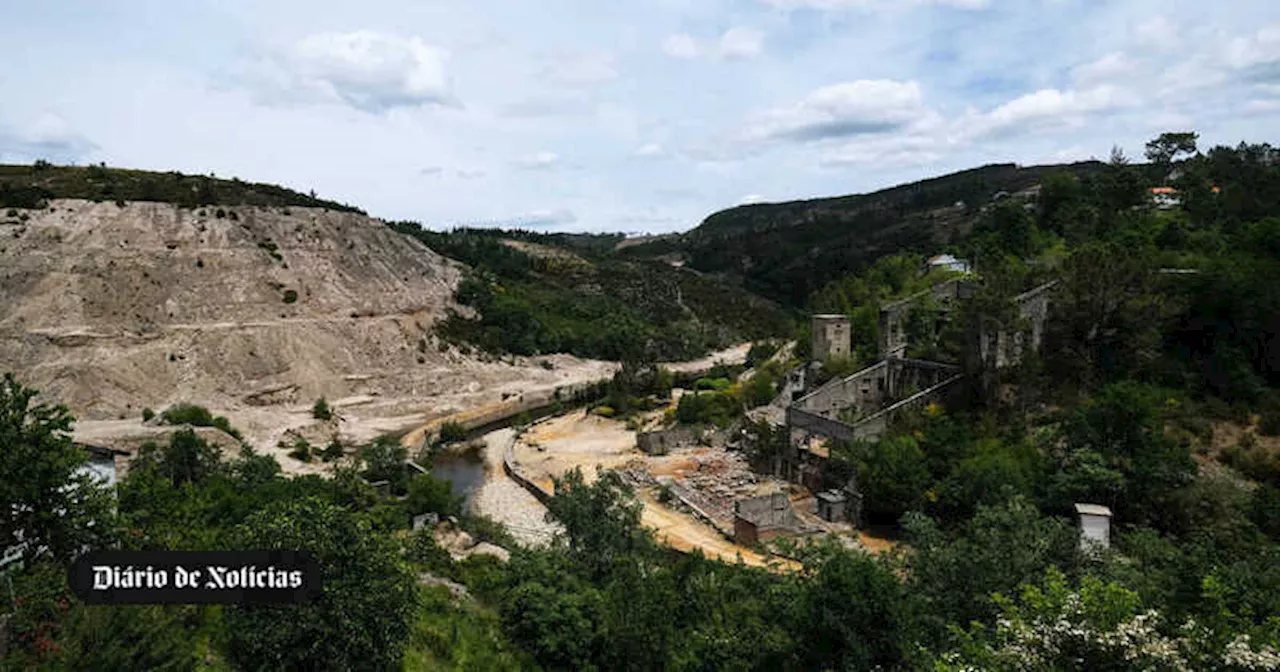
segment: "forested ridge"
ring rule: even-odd
[[[152,450],[116,488],[114,509],[86,482],[70,500],[64,486],[81,457],[65,434],[70,418],[9,378],[0,389],[0,505],[19,511],[64,511],[62,516],[23,515],[0,527],[0,537],[38,540],[8,600],[8,665],[26,668],[275,669],[1242,670],[1280,669],[1280,286],[1280,152],[1264,144],[1195,151],[1193,135],[1167,134],[1149,144],[1147,165],[1130,164],[1120,153],[1087,174],[1046,174],[1038,195],[984,202],[950,250],[975,264],[982,286],[927,353],[990,375],[961,403],[907,415],[879,441],[832,446],[832,482],[856,473],[870,521],[892,528],[900,544],[879,556],[828,543],[797,550],[803,570],[773,571],[670,553],[639,525],[639,508],[621,479],[607,473],[589,486],[575,473],[559,482],[549,510],[566,530],[548,549],[518,549],[486,520],[463,519],[472,531],[514,549],[507,565],[486,557],[453,561],[427,534],[408,532],[411,513],[458,513],[457,504],[431,476],[407,477],[383,497],[366,484],[402,458],[388,441],[364,446],[358,460],[340,461],[332,478],[279,478],[273,459],[250,452],[226,461],[185,433]],[[65,592],[65,564],[83,545],[183,549],[301,546],[315,550],[328,582],[321,602],[299,607],[85,607]],[[791,307],[848,313],[854,318],[856,357],[874,357],[874,307],[924,286],[917,256],[897,251],[824,278]],[[992,319],[1019,327],[1004,307],[1008,298],[1046,279],[1058,279],[1041,352],[993,374],[966,360],[964,342]],[[542,262],[479,233],[428,234],[409,230],[473,265],[479,309]],[[1073,506],[1078,502],[1107,505],[1114,512],[1110,549],[1082,551]],[[781,448],[786,434],[759,425],[753,458]],[[1149,188],[1166,183],[1178,189],[1181,204],[1163,210],[1151,202]],[[465,597],[414,582],[424,572],[466,585]],[[542,304],[529,302],[526,315],[542,320]]]
[[[527,355],[566,352],[583,357],[630,361],[665,361],[694,359],[712,351],[749,340],[784,335],[793,328],[793,315],[773,302],[695,272],[657,261],[622,259],[612,252],[620,237],[608,235],[539,234],[525,231],[458,229],[445,232],[429,231],[412,222],[391,224],[394,229],[414,237],[443,254],[468,264],[471,270],[458,289],[457,301],[476,310],[475,318],[454,314],[437,330],[443,337],[494,352]],[[511,243],[530,243],[533,247],[517,247]]]

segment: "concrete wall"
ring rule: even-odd
[[[651,455],[666,455],[673,449],[681,446],[693,444],[697,441],[699,429],[691,427],[677,427],[671,429],[637,433],[637,446],[644,452]]]
[[[814,359],[825,362],[832,358],[849,357],[851,345],[851,326],[849,318],[844,315],[814,315],[811,322],[812,338],[812,354]]]
[[[1002,328],[995,326],[981,334],[980,353],[982,361],[997,369],[1017,364],[1028,347],[1033,350],[1038,350],[1042,343],[1049,310],[1050,296],[1057,283],[1050,282],[1014,297],[1011,301],[1016,307],[1018,316],[1023,325],[1007,325]]]
[[[841,410],[853,407],[860,409],[874,409],[880,406],[889,391],[890,366],[888,361],[882,361],[845,378],[834,380],[798,400],[795,405],[806,411],[832,417]]]
[[[909,345],[905,330],[907,321],[912,309],[924,303],[927,298],[931,298],[940,308],[945,315],[955,301],[966,299],[972,296],[976,289],[972,282],[963,278],[954,278],[895,302],[882,306],[879,317],[880,345],[880,356],[887,358],[904,356]]]
[[[958,372],[958,368],[950,365],[912,359],[891,359],[882,361],[848,377],[832,381],[797,401],[794,405],[804,411],[835,420],[841,411],[852,408],[861,414],[872,414],[906,396],[936,385]]]
[[[1110,518],[1106,516],[1085,514],[1080,516],[1081,520],[1081,542],[1082,548],[1093,546],[1109,547],[1109,540]]]
[[[773,493],[775,494],[739,500],[735,504],[734,531],[735,540],[741,544],[748,544],[772,538],[790,531],[796,526],[796,518],[791,506],[790,500],[786,493]]]
[[[883,435],[892,419],[902,412],[923,407],[930,403],[943,400],[952,391],[958,388],[958,384],[963,378],[962,374],[952,373],[949,377],[854,424],[846,423],[793,405],[787,409],[787,423],[794,441],[796,433],[823,436],[845,441],[858,439],[877,440]]]

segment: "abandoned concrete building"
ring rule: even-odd
[[[637,433],[637,445],[640,450],[649,455],[661,456],[669,454],[672,449],[688,445],[697,441],[701,438],[697,428],[683,426],[679,426],[674,428],[654,431]]]
[[[1081,532],[1080,545],[1083,550],[1109,547],[1109,535],[1112,513],[1108,507],[1095,504],[1076,503],[1075,508],[1080,520],[1080,528]]]
[[[917,337],[936,338],[961,302],[974,296],[979,287],[969,278],[954,278],[906,298],[881,307],[879,352],[884,359],[847,377],[833,380],[815,389],[807,388],[803,374],[792,381],[800,385],[784,415],[788,441],[781,453],[773,456],[773,474],[817,491],[827,486],[828,441],[878,440],[900,413],[935,403],[947,403],[963,390],[964,373],[957,364],[907,358],[910,334],[907,325],[913,311],[923,308],[932,313],[932,330],[914,331]],[[985,373],[1017,364],[1027,348],[1040,348],[1054,283],[1047,283],[1012,298],[1017,324],[984,324],[976,341],[968,344]],[[820,315],[813,317],[814,357],[816,361],[849,351],[848,320],[842,316]],[[824,492],[816,499],[821,517],[834,521],[844,516],[856,525],[861,501],[856,485],[842,490]]]
[[[792,508],[790,499],[784,491],[767,495],[739,500],[734,504],[734,538],[738,544],[748,545],[795,532],[799,526],[799,522]]]
[[[848,316],[836,314],[813,315],[812,322],[812,353],[815,361],[826,362],[834,358],[842,358],[850,356],[851,346],[851,324]]]

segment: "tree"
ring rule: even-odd
[[[184,428],[171,435],[169,444],[164,450],[160,464],[162,472],[170,478],[175,486],[185,483],[199,483],[220,468],[220,455],[218,449],[210,445],[190,428]]]
[[[322,397],[317,399],[312,410],[313,417],[318,420],[327,421],[332,418],[332,412],[326,400]]]
[[[365,468],[365,477],[372,482],[385,480],[390,482],[394,491],[402,493],[407,479],[404,462],[407,458],[407,449],[393,438],[384,436],[379,438],[361,450],[360,456]]]
[[[998,612],[998,606],[989,596],[997,592],[1009,593],[1022,583],[1034,581],[1050,566],[1070,568],[1076,560],[1078,533],[1061,519],[1045,517],[1025,499],[1016,498],[994,507],[979,506],[974,516],[951,534],[947,534],[931,519],[919,514],[909,514],[902,524],[913,550],[906,558],[907,589],[922,599],[923,622],[935,638],[943,637],[948,624],[991,620]]]
[[[1124,489],[1117,502],[1116,518],[1132,524],[1147,524],[1167,531],[1176,523],[1178,511],[1172,505],[1177,491],[1192,482],[1197,468],[1188,448],[1165,435],[1162,403],[1169,398],[1158,389],[1130,381],[1123,381],[1108,386],[1075,411],[1065,425],[1065,438],[1070,450],[1093,451],[1102,456],[1108,467],[1124,475]],[[1095,492],[1089,494],[1105,496],[1105,492]]]
[[[0,510],[7,514],[0,516],[0,550],[21,546],[21,556],[27,561],[45,557],[66,562],[83,547],[100,545],[112,535],[111,493],[89,473],[81,470],[88,460],[86,453],[75,446],[69,433],[73,420],[66,407],[34,402],[37,392],[24,386],[11,374],[5,374],[0,386]]]
[[[1145,154],[1147,159],[1161,168],[1163,176],[1179,155],[1194,155],[1197,151],[1198,134],[1194,132],[1166,132],[1146,144]]]
[[[889,571],[865,553],[835,548],[817,563],[796,608],[799,623],[803,623],[799,636],[800,669],[849,670],[895,669],[905,661],[910,644],[910,626],[907,605],[908,599],[899,580]]]
[[[554,480],[555,495],[548,505],[548,519],[558,521],[565,527],[565,534],[560,540],[569,552],[570,556],[586,567],[588,576],[595,578],[603,577],[616,563],[627,561],[635,552],[652,548],[652,539],[640,525],[641,504],[633,499],[631,490],[617,473],[611,471],[600,474],[595,483],[587,486],[581,469],[576,469]]]
[[[415,515],[428,512],[435,512],[446,516],[453,515],[458,515],[461,511],[462,498],[452,495],[452,485],[446,480],[423,474],[417,474],[409,481],[406,505],[410,514]]]
[[[925,493],[932,481],[925,455],[914,438],[909,436],[886,437],[875,443],[861,447],[862,456],[858,460],[858,484],[864,496],[865,509],[870,516],[885,522],[896,522],[906,512],[921,509],[925,500]]]
[[[277,501],[251,516],[238,531],[236,547],[272,550],[303,550],[310,553],[320,568],[322,592],[314,601],[295,605],[235,606],[225,612],[229,651],[236,665],[247,670],[305,669],[318,670],[382,670],[400,666],[416,604],[414,581],[391,541],[374,533],[366,519],[310,496],[299,501]]]

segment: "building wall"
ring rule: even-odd
[[[1086,514],[1081,516],[1081,539],[1082,545],[1099,544],[1104,548],[1109,546],[1109,538],[1110,520],[1107,516],[1091,515]]]
[[[904,357],[909,344],[905,330],[908,318],[912,310],[929,298],[939,305],[945,315],[955,301],[969,298],[976,290],[971,282],[963,278],[953,278],[904,299],[882,306],[879,317],[880,347],[881,357]]]
[[[734,538],[737,543],[743,545],[750,545],[759,541],[759,537],[756,525],[740,516],[735,516],[734,523]]]
[[[699,430],[689,427],[678,427],[671,429],[637,433],[637,446],[644,452],[651,455],[665,455],[675,448],[696,442]]]
[[[832,358],[840,358],[849,356],[851,344],[851,326],[849,318],[843,315],[815,315],[812,319],[812,347],[814,359],[825,362]]]

